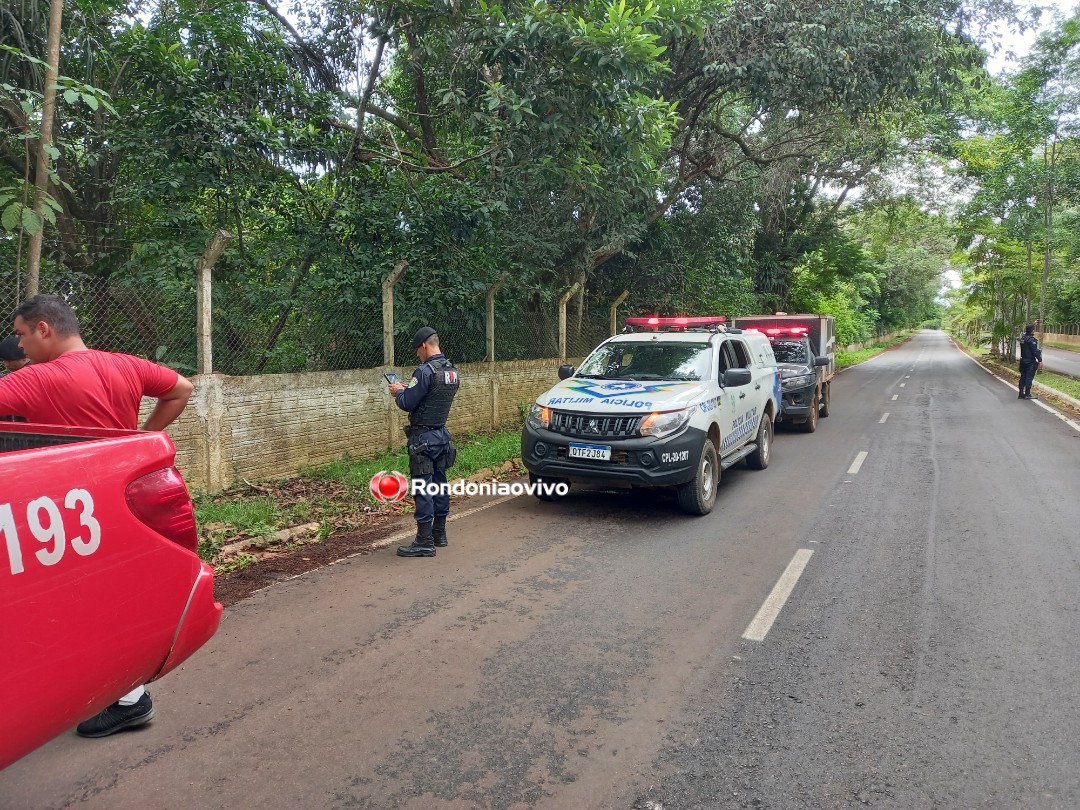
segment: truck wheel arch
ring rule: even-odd
[[[719,425],[716,421],[712,421],[708,430],[707,437],[713,444],[714,448],[721,448],[721,434]]]

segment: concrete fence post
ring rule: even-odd
[[[615,300],[611,305],[610,310],[610,333],[612,336],[616,335],[618,331],[617,326],[617,309],[626,299],[629,295],[629,290],[624,290]]]
[[[394,321],[394,288],[404,273],[409,264],[408,260],[401,260],[382,283],[383,326],[384,366],[393,367],[395,358]],[[394,447],[402,443],[397,433],[398,409],[393,397],[387,396],[386,426],[388,447]]]
[[[495,296],[507,278],[509,274],[504,273],[488,290],[486,296],[486,342],[487,346],[486,361],[491,362],[495,362]]]
[[[581,283],[577,282],[564,293],[559,302],[559,341],[560,361],[565,362],[567,358],[567,320],[566,315],[567,303],[574,295],[579,293],[582,289]]]
[[[486,361],[489,365],[487,372],[489,376],[489,412],[490,429],[495,430],[499,424],[500,395],[499,384],[499,376],[495,368],[495,296],[508,277],[509,273],[504,273],[488,290],[486,296],[485,324],[486,328]]]
[[[408,266],[408,261],[404,260],[397,264],[382,284],[383,328],[384,358],[384,366],[394,366],[394,288]]]
[[[212,268],[232,237],[228,231],[218,230],[214,235],[210,243],[197,262],[196,269],[197,339],[197,374],[210,374],[213,370],[212,343]]]

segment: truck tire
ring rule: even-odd
[[[549,502],[553,502],[562,498],[563,496],[553,492],[545,492],[538,489],[535,492],[536,496],[540,501]],[[569,481],[557,478],[543,478],[542,482],[553,485],[563,483],[569,486]],[[529,476],[530,484],[536,485],[541,479],[530,472]]]
[[[752,469],[762,470],[768,467],[771,455],[772,429],[772,421],[767,413],[762,418],[755,439],[757,449],[746,458],[747,466]]]
[[[677,488],[677,495],[681,507],[685,513],[699,516],[708,514],[712,509],[715,502],[720,471],[716,450],[711,440],[705,439],[697,466],[697,471],[693,479]]]
[[[808,433],[812,433],[816,431],[820,404],[819,392],[815,391],[814,397],[805,420],[800,426],[802,432]]]
[[[824,383],[822,386],[822,394],[819,415],[822,418],[826,418],[830,415],[831,393],[831,383]]]

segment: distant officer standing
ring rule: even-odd
[[[446,522],[450,507],[449,494],[446,490],[446,468],[453,465],[457,450],[451,446],[451,435],[446,426],[446,421],[460,384],[457,369],[441,352],[438,335],[432,327],[425,325],[414,334],[413,346],[421,363],[415,370],[408,386],[395,382],[389,386],[399,408],[409,413],[409,425],[405,430],[408,440],[411,478],[425,481],[425,489],[431,485],[444,485],[438,494],[418,491],[415,496],[415,517],[417,524],[417,537],[411,545],[397,548],[397,555],[405,557],[432,557],[436,555],[435,547],[447,547]]]
[[[0,341],[0,362],[4,370],[0,372],[0,376],[22,368],[32,362],[25,354],[19,344],[19,336],[12,334]]]
[[[1024,334],[1020,340],[1019,383],[1019,399],[1035,399],[1038,397],[1030,393],[1036,370],[1042,367],[1042,352],[1034,335],[1035,323],[1030,323],[1026,325]]]

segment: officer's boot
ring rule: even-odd
[[[1018,398],[1021,399],[1025,399],[1025,394],[1024,387],[1020,385],[1019,389],[1019,393]]]
[[[436,547],[446,547],[448,543],[446,532],[446,524],[447,516],[435,516],[432,527],[433,545]]]
[[[1024,399],[1037,399],[1037,396],[1031,393],[1031,388],[1029,385],[1025,390]]]
[[[409,546],[402,546],[397,549],[396,555],[406,557],[434,557],[436,553],[433,542],[432,531],[433,523],[417,523],[417,535],[413,543]]]

